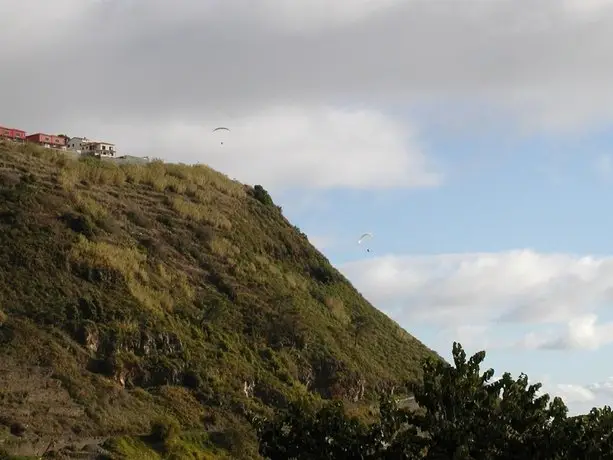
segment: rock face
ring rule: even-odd
[[[175,356],[181,355],[185,351],[180,338],[173,332],[161,332],[154,334],[145,330],[137,331],[134,335],[120,338],[113,335],[105,337],[102,346],[98,330],[94,327],[88,327],[81,333],[82,343],[90,352],[92,356],[90,369],[95,370],[112,378],[123,387],[145,386],[160,384],[166,384],[177,385],[182,383],[187,366],[181,363],[177,366],[166,369],[149,370],[136,362],[137,358],[149,358]],[[132,356],[136,359],[128,359]]]
[[[89,159],[73,160],[51,150],[0,143],[0,266],[9,268],[0,277],[0,362],[22,378],[26,369],[42,369],[50,378],[28,381],[31,390],[15,399],[19,401],[12,410],[4,398],[0,400],[0,415],[11,409],[14,416],[7,424],[20,423],[52,439],[69,433],[85,436],[146,432],[155,418],[162,412],[186,425],[200,426],[204,410],[232,420],[248,411],[265,413],[298,397],[342,398],[367,404],[384,381],[392,385],[418,377],[420,360],[434,354],[366,301],[293,224],[289,223],[263,187],[249,187],[231,180],[205,166],[192,167],[151,162],[145,165],[121,165]],[[57,401],[39,409],[30,396],[58,384]]]
[[[255,382],[253,381],[246,381],[245,380],[243,389],[244,393],[247,398],[252,398],[254,394]]]

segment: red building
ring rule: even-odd
[[[0,138],[13,140],[20,141],[24,141],[26,138],[26,132],[22,130],[11,128],[7,128],[0,126]]]
[[[59,136],[41,133],[36,133],[26,136],[26,141],[34,143],[45,147],[49,147],[60,148],[65,147],[66,143],[64,136]]]

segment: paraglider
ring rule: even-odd
[[[358,241],[358,245],[362,245],[363,242],[369,239],[373,238],[373,234],[368,232],[363,234],[362,234]],[[371,252],[369,247],[368,249],[367,247],[367,252]]]
[[[224,130],[229,132],[230,131],[229,128],[223,127],[218,127],[214,129],[213,132],[220,131],[220,130]],[[221,141],[221,145],[223,145],[223,141]]]

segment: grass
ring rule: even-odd
[[[6,368],[1,375],[0,428],[19,423],[28,428],[18,437],[11,435],[9,444],[30,447],[40,440],[57,442],[57,450],[93,439],[107,439],[105,446],[117,458],[241,458],[257,458],[254,434],[247,419],[250,413],[266,415],[295,398],[346,398],[356,413],[367,413],[379,388],[418,378],[420,359],[433,353],[369,304],[282,214],[262,187],[249,188],[203,165],[194,166],[157,162],[135,165],[72,158],[58,151],[0,142],[0,266],[8,268],[0,272],[0,364]],[[178,427],[167,440],[152,439],[153,424],[162,419]],[[363,383],[364,396],[353,402]]]

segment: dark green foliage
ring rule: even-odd
[[[168,418],[157,419],[152,425],[150,434],[152,442],[157,442],[168,443],[174,439],[179,435],[180,431],[180,427],[176,420]]]
[[[326,263],[320,264],[314,264],[310,265],[309,270],[310,276],[320,283],[329,285],[339,281],[339,277],[333,267]]]
[[[481,459],[516,460],[613,459],[613,413],[610,407],[596,408],[584,416],[567,418],[567,409],[561,399],[539,394],[540,384],[529,384],[527,376],[522,374],[515,380],[506,372],[502,378],[492,382],[493,370],[480,371],[486,352],[480,352],[467,359],[461,345],[453,343],[454,366],[430,358],[424,362],[422,383],[410,385],[419,408],[415,411],[398,407],[393,398],[382,396],[377,420],[369,426],[346,415],[340,403],[328,404],[317,410],[305,405],[294,404],[270,421],[255,418],[262,456],[273,460],[287,458],[322,459],[343,458],[370,459],[458,460]]]
[[[268,192],[263,186],[259,185],[254,185],[252,194],[254,198],[263,204],[267,206],[274,206],[274,202]]]
[[[428,444],[428,458],[453,458],[457,456],[471,458],[477,455],[485,455],[491,458],[539,458],[550,441],[550,425],[554,426],[566,416],[566,409],[559,397],[550,402],[548,395],[536,396],[541,384],[529,385],[525,374],[515,380],[506,372],[500,380],[490,382],[494,374],[492,368],[482,373],[480,367],[486,352],[479,352],[467,360],[465,353],[458,343],[453,344],[454,367],[430,360],[425,363],[423,386],[415,388],[415,401],[425,410],[425,414],[414,417],[414,423],[423,431],[429,433],[431,438]],[[547,453],[544,458],[554,458]]]
[[[97,228],[96,226],[90,217],[85,215],[72,212],[65,212],[60,216],[60,220],[65,223],[68,228],[75,232],[83,235],[89,238],[93,237],[96,234]]]
[[[373,322],[367,315],[359,314],[353,318],[352,322],[354,338],[354,345],[357,346],[358,340],[370,330],[373,328]]]
[[[259,429],[260,443],[260,454],[267,458],[275,460],[294,458],[299,459],[323,459],[346,458],[358,459],[367,458],[363,448],[367,445],[368,432],[367,427],[355,418],[349,418],[344,415],[342,405],[338,402],[327,405],[318,411],[313,411],[309,406],[297,403],[292,404],[282,417],[268,424],[255,422]]]

